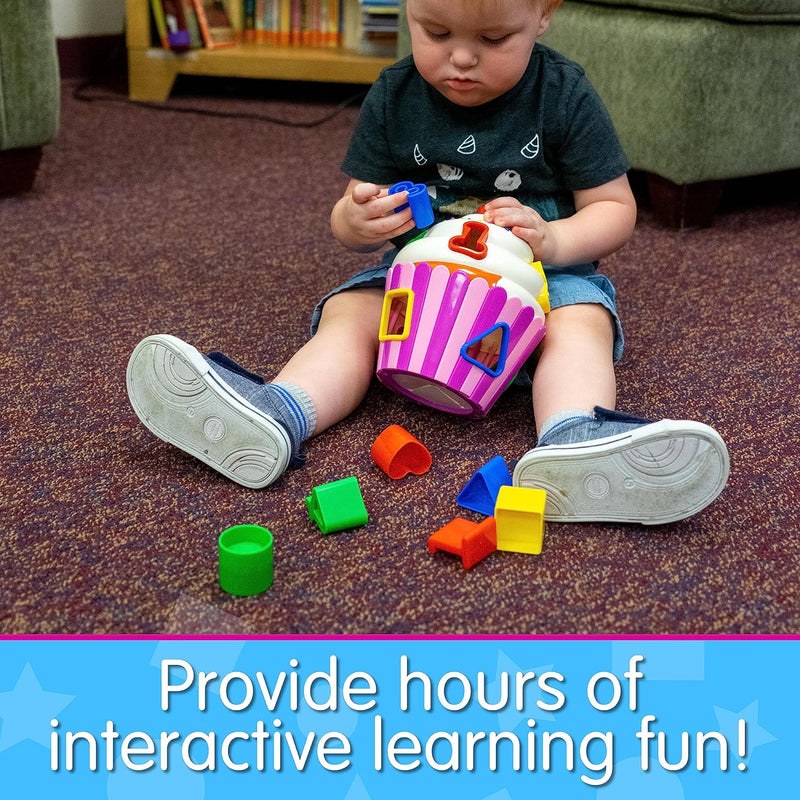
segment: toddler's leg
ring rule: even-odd
[[[252,488],[263,488],[276,480],[288,466],[299,466],[303,461],[299,447],[305,439],[335,423],[354,410],[365,394],[374,373],[382,292],[378,290],[355,290],[334,296],[326,303],[317,335],[295,354],[273,383],[267,383],[218,352],[204,357],[193,347],[172,336],[160,335],[148,337],[137,346],[129,362],[127,378],[129,398],[138,416],[151,431],[164,440],[193,455],[236,482]]]
[[[378,335],[384,291],[376,289],[353,289],[336,294],[325,303],[317,332],[290,360],[274,380],[300,385],[308,394],[313,402],[317,415],[315,432],[322,432],[348,415],[360,405],[374,375],[379,342]]]
[[[556,308],[549,316],[540,362],[534,377],[533,399],[540,444],[521,458],[514,471],[514,485],[543,488],[549,493],[544,517],[553,521],[610,521],[659,524],[682,519],[696,513],[715,499],[725,486],[729,470],[728,452],[721,437],[710,427],[693,421],[650,421],[612,411],[615,399],[615,384],[612,358],[613,332],[609,316],[602,306],[586,304]]]
[[[553,416],[571,410],[589,415],[596,405],[614,409],[616,394],[616,384],[613,360],[614,331],[609,313],[600,304],[575,304],[553,309],[547,316],[546,324],[547,330],[541,346],[541,353],[533,379],[533,402],[537,431],[541,434],[542,428]]]

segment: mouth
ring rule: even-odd
[[[451,78],[446,81],[448,87],[456,91],[467,91],[477,86],[478,82],[474,80],[463,78]]]

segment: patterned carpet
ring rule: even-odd
[[[507,393],[484,421],[472,423],[420,408],[376,384],[358,412],[311,443],[308,464],[263,492],[243,489],[154,438],[137,421],[127,402],[124,376],[128,356],[140,337],[158,332],[174,333],[204,350],[220,349],[269,377],[305,339],[310,313],[318,296],[371,259],[346,253],[328,234],[328,213],[346,183],[338,168],[357,110],[352,106],[316,128],[285,127],[254,119],[159,111],[118,102],[79,102],[65,90],[61,134],[46,150],[34,192],[0,201],[3,349],[0,355],[0,631],[7,634],[360,634],[789,634],[800,630],[800,494],[797,477],[800,212],[796,176],[732,185],[714,228],[680,234],[658,226],[645,206],[631,244],[602,264],[617,286],[628,345],[618,372],[620,409],[645,416],[691,417],[714,425],[730,445],[732,477],[719,500],[690,520],[650,529],[621,525],[548,525],[541,556],[497,552],[468,572],[451,555],[427,553],[427,536],[457,516],[480,520],[454,500],[472,473],[496,454],[516,459],[534,443],[528,397],[516,390]],[[246,521],[265,525],[275,536],[275,582],[266,594],[242,600],[223,593],[217,583],[216,541],[223,528]],[[345,95],[329,87],[298,103],[286,89],[268,84],[230,98],[178,92],[171,105],[312,121],[328,113]],[[366,526],[325,537],[309,519],[304,500],[315,486],[352,475],[360,482],[370,518]],[[393,482],[369,460],[370,444],[391,423],[403,425],[430,448],[434,464],[427,474]]]

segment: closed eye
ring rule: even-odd
[[[485,36],[481,37],[484,42],[490,45],[497,45],[501,44],[506,41],[510,38],[511,34],[507,34],[500,36],[495,37]]]
[[[449,31],[439,33],[427,30],[425,32],[428,38],[434,41],[443,41],[447,39],[450,35]]]

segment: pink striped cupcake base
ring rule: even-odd
[[[482,418],[512,380],[545,334],[542,309],[527,305],[498,286],[490,286],[483,277],[472,277],[460,270],[453,271],[442,265],[432,268],[426,263],[397,263],[387,274],[386,290],[406,290],[412,317],[407,338],[382,341],[379,347],[377,377],[390,388],[423,404],[448,412]],[[499,327],[503,329],[505,341],[504,362],[491,371],[462,355],[464,345]]]

